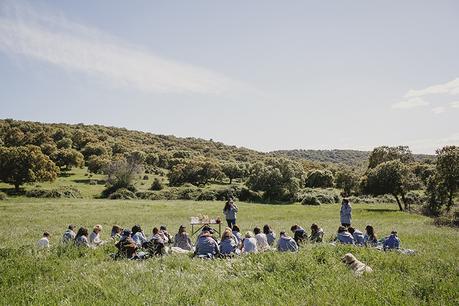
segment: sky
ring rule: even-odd
[[[416,153],[431,153],[445,145],[459,145],[459,1],[365,1],[254,1],[117,1],[105,0],[57,1],[22,1],[0,0],[0,118],[49,122],[99,124],[183,137],[198,137],[263,151],[283,149],[351,149],[368,150],[381,145],[407,145]]]

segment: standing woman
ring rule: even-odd
[[[341,225],[345,227],[349,227],[351,225],[352,213],[352,208],[348,199],[346,198],[344,198],[342,202],[342,204],[340,212],[340,217]]]
[[[229,197],[228,201],[227,201],[223,210],[223,213],[225,216],[228,226],[229,227],[232,229],[234,227],[232,226],[236,224],[236,218],[238,210],[238,208],[235,204],[232,197]]]

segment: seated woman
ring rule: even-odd
[[[306,231],[301,227],[298,225],[296,224],[291,227],[291,231],[294,233],[294,237],[293,238],[298,245],[299,245],[305,241],[308,238],[307,235]]]
[[[294,252],[298,251],[298,245],[295,240],[290,237],[284,232],[282,232],[284,231],[280,232],[280,239],[279,237],[277,248],[279,252],[286,252],[291,251],[289,252]]]
[[[364,236],[364,242],[366,246],[375,246],[378,244],[378,240],[374,230],[373,226],[369,225],[367,225],[365,229],[366,233]]]
[[[310,228],[311,230],[311,234],[310,241],[313,243],[321,243],[323,240],[324,232],[322,228],[319,228],[319,227],[316,223],[312,224]]]
[[[212,258],[219,254],[219,249],[218,245],[216,241],[212,236],[212,235],[208,229],[202,231],[198,239],[196,244],[195,255],[199,256],[200,257]]]
[[[242,242],[242,250],[241,250],[243,254],[253,253],[257,253],[258,252],[257,243],[256,239],[253,236],[252,232],[248,231],[247,233],[246,231],[245,237]]]
[[[242,242],[243,238],[240,232],[239,226],[235,224],[232,228],[232,233],[236,239],[236,241],[239,249],[242,245]]]
[[[266,235],[269,246],[274,246],[276,238],[276,236],[274,232],[267,223],[266,225],[263,226],[263,233]]]
[[[65,244],[69,243],[69,242],[74,240],[76,236],[76,233],[74,232],[75,228],[75,225],[71,224],[67,227],[69,228],[64,232],[62,239],[62,242]]]
[[[121,237],[121,233],[122,235],[123,229],[118,225],[113,225],[110,236],[112,240],[118,241]]]
[[[354,244],[354,239],[352,235],[347,231],[346,227],[342,226],[339,226],[337,235],[336,240],[338,242],[345,244]]]
[[[355,244],[361,246],[365,245],[365,243],[364,236],[362,232],[352,227],[348,227],[348,229],[349,233],[353,236]]]
[[[149,241],[145,242],[142,246],[147,249],[149,255],[156,256],[161,256],[165,254],[166,252],[165,248],[165,244],[160,234],[160,230],[156,227],[154,227],[152,231],[152,236]]]
[[[79,247],[88,247],[89,249],[90,245],[88,240],[89,232],[88,234],[88,229],[83,227],[80,227],[76,235],[75,240],[75,245]]]
[[[172,244],[172,239],[170,235],[167,230],[166,226],[165,225],[161,225],[160,228],[160,232],[159,232],[165,244]]]
[[[175,236],[173,246],[179,248],[183,250],[191,251],[193,248],[191,240],[187,232],[186,233],[186,228],[184,225],[180,225],[178,232]]]
[[[131,232],[129,229],[125,229],[122,233],[120,237],[120,240],[114,245],[117,247],[118,251],[118,257],[132,259],[137,257],[136,250],[137,250],[137,246],[135,242],[131,237]]]
[[[100,233],[102,230],[102,226],[98,224],[94,226],[93,231],[90,235],[89,238],[89,242],[93,247],[97,247],[105,243],[102,241],[100,237]]]
[[[383,245],[383,249],[386,250],[399,249],[400,247],[400,240],[397,235],[397,231],[393,230],[390,236],[385,238]]]
[[[221,255],[228,256],[236,254],[237,247],[237,243],[234,239],[231,229],[228,228],[228,229],[224,231],[222,237],[221,236],[220,249],[220,253]]]
[[[47,232],[44,232],[42,238],[37,241],[37,247],[40,249],[48,249],[50,246],[49,240],[50,236],[51,235]]]
[[[140,225],[137,224],[132,227],[132,234],[131,236],[134,241],[137,245],[138,247],[142,247],[144,243],[145,243],[148,241]]]
[[[257,245],[257,249],[261,252],[265,251],[270,249],[270,246],[269,246],[266,234],[262,233],[260,228],[256,227],[255,226],[254,231],[255,237]]]

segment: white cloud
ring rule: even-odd
[[[117,39],[97,30],[70,21],[61,15],[39,12],[27,6],[5,1],[0,7],[0,50],[8,54],[17,54],[49,63],[72,71],[76,71],[99,77],[113,84],[149,93],[182,93],[221,94],[242,86],[237,82],[210,70],[166,59],[151,52]]]
[[[444,94],[455,95],[459,94],[459,78],[457,78],[453,80],[446,83],[434,85],[423,89],[417,90],[412,89],[407,92],[405,96],[407,98],[416,97],[420,97],[428,95],[437,94]]]
[[[454,102],[450,102],[450,106],[453,108],[459,108],[459,101],[452,101]]]
[[[432,112],[435,114],[441,114],[445,112],[446,110],[446,108],[441,106],[437,107],[432,108]]]
[[[435,150],[443,147],[447,145],[459,145],[459,132],[457,132],[444,137],[432,138],[412,140],[413,141],[406,141],[405,144],[410,146],[413,152],[431,154],[435,152]]]
[[[428,104],[430,103],[420,98],[415,97],[417,98],[413,98],[401,101],[396,103],[392,105],[392,108],[397,109],[410,109],[418,107],[430,105]]]

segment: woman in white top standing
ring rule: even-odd
[[[345,198],[342,200],[342,204],[340,212],[340,217],[341,225],[345,227],[349,227],[351,225],[352,215],[352,207],[351,207],[349,199]]]
[[[224,213],[228,226],[231,230],[236,223],[236,219],[238,210],[238,208],[234,202],[232,197],[229,197],[229,198],[225,205],[223,211],[223,215]]]

